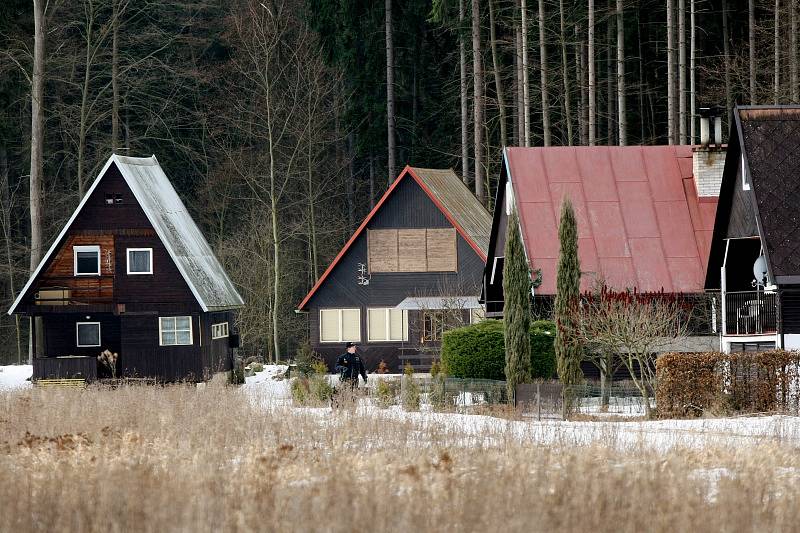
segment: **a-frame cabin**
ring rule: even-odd
[[[373,371],[383,360],[391,371],[399,371],[407,363],[419,370],[426,370],[438,355],[442,332],[446,329],[478,320],[484,316],[478,298],[491,225],[491,216],[456,174],[450,169],[426,169],[407,166],[374,207],[297,308],[297,312],[308,313],[311,346],[331,366],[348,341],[357,342],[368,368]]]
[[[110,374],[110,370],[98,364],[97,356],[105,349],[118,354],[116,376],[149,378],[161,381],[200,381],[231,368],[234,348],[238,345],[233,313],[244,302],[154,156],[147,158],[111,156],[15,301],[8,312],[31,317],[34,380],[76,378],[91,380]]]

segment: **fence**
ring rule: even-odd
[[[592,416],[643,416],[645,411],[644,401],[638,389],[630,382],[617,382],[606,389],[597,382],[588,382],[572,388],[574,399],[574,413]],[[520,384],[516,390],[516,404],[524,416],[539,419],[562,419],[563,387],[559,381],[543,381],[534,383]]]
[[[454,410],[464,413],[472,411],[482,407],[507,404],[508,400],[505,381],[482,379],[467,379],[436,377],[424,376],[426,377],[414,376],[412,385],[417,388],[420,398],[420,403],[433,409],[447,411]],[[404,377],[400,382],[399,393],[401,399],[412,382]]]

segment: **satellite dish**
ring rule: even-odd
[[[767,265],[765,257],[761,254],[755,261],[753,267],[753,273],[757,284],[763,286],[766,284],[767,270]]]

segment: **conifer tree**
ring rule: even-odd
[[[519,218],[515,207],[508,219],[503,272],[505,351],[506,362],[505,373],[509,398],[513,398],[516,385],[528,381],[531,375],[530,340],[529,334],[531,309],[530,294],[531,285],[530,272],[525,256],[519,230]]]
[[[562,203],[559,227],[560,250],[557,271],[555,307],[556,336],[555,343],[558,376],[563,386],[563,414],[565,419],[572,412],[574,401],[574,387],[582,381],[583,377],[580,365],[583,351],[579,337],[577,312],[580,293],[580,265],[578,255],[577,226],[574,211],[570,200],[565,198]]]

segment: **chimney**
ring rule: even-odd
[[[725,161],[726,147],[722,145],[722,121],[721,110],[717,107],[704,107],[697,110],[700,117],[700,144],[693,149],[693,174],[697,191],[700,197],[718,197]]]

